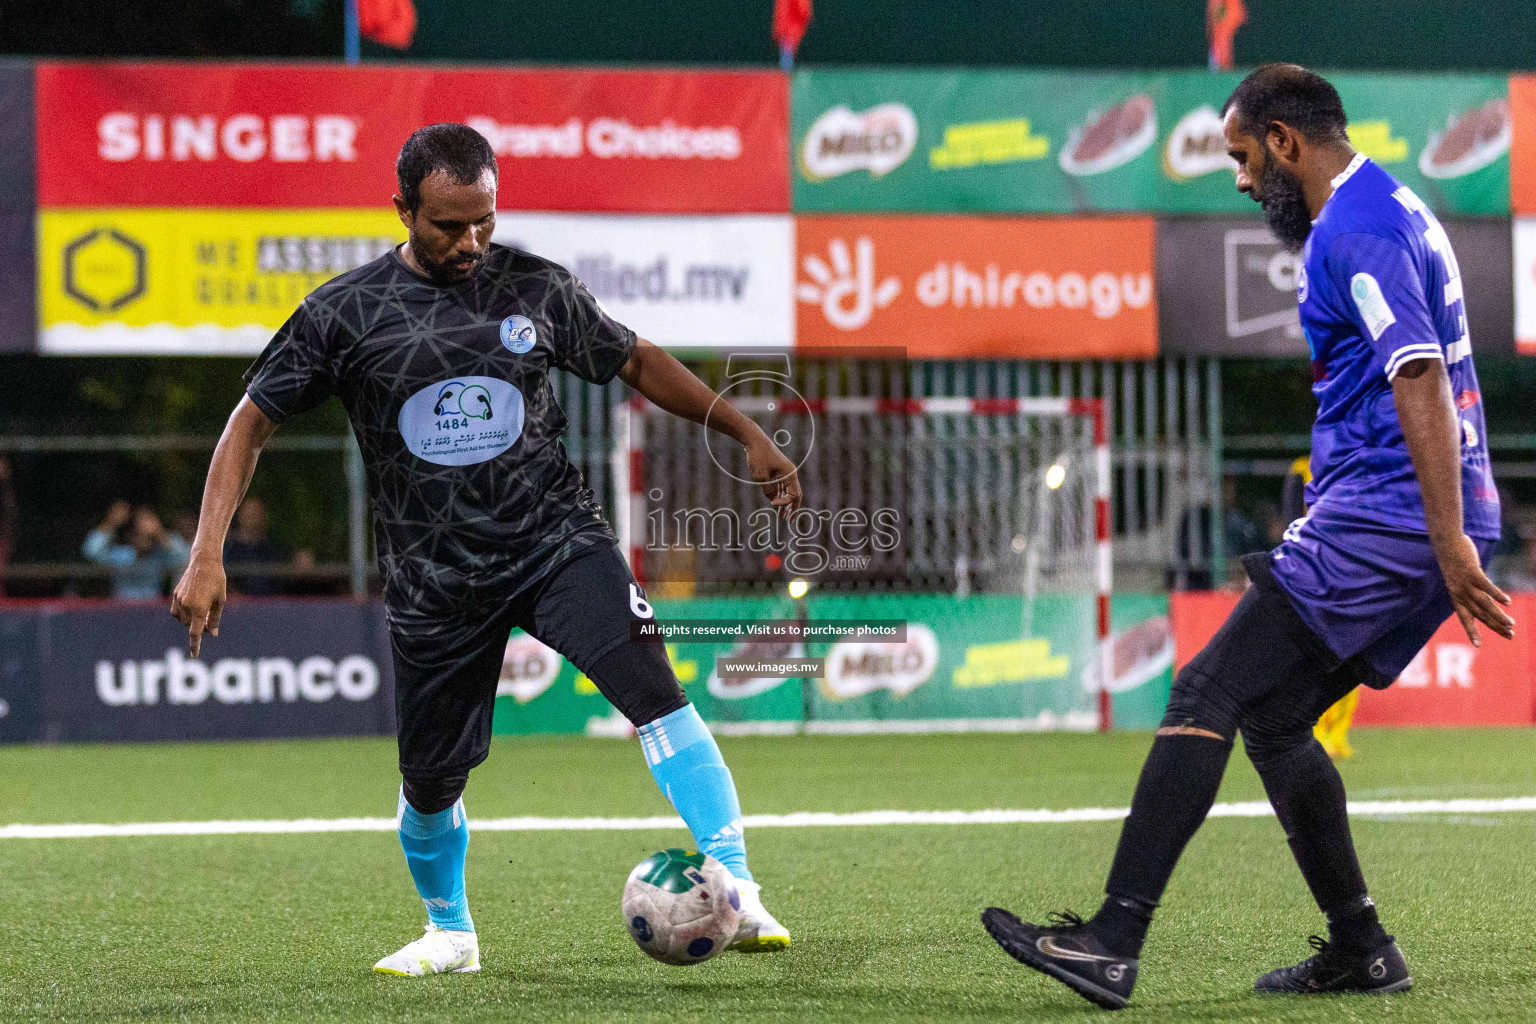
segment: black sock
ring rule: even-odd
[[[1306,741],[1288,753],[1255,764],[1286,835],[1294,856],[1319,908],[1328,914],[1335,940],[1356,948],[1373,949],[1386,938],[1370,902],[1349,829],[1344,786],[1335,766],[1317,741],[1309,735]]]
[[[1092,921],[1092,929],[1109,950],[1116,955],[1134,959],[1138,957],[1156,907],[1141,900],[1129,897],[1108,895]]]
[[[1151,919],[1151,909],[1156,907],[1182,851],[1203,822],[1215,799],[1233,742],[1208,736],[1158,735],[1145,762],[1122,833],[1106,887],[1110,897],[1094,920],[1095,933],[1119,955],[1137,957]]]
[[[1336,908],[1328,913],[1330,940],[1332,945],[1364,953],[1372,952],[1387,942],[1389,937],[1380,923],[1376,909],[1369,897],[1362,897],[1356,904],[1343,908]]]

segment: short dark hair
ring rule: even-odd
[[[497,165],[494,153],[488,141],[478,132],[463,124],[447,122],[430,125],[417,129],[402,146],[397,161],[397,181],[401,196],[411,211],[418,210],[421,199],[420,184],[434,172],[442,171],[459,184],[474,184],[488,168],[493,175],[497,174]]]
[[[1311,143],[1347,142],[1346,119],[1342,102],[1336,89],[1320,75],[1294,64],[1273,63],[1262,66],[1247,75],[1226,100],[1221,111],[1222,117],[1234,108],[1238,113],[1238,126],[1246,134],[1262,140],[1273,122],[1282,122],[1295,129]]]

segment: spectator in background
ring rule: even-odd
[[[247,596],[271,596],[284,592],[283,582],[268,573],[241,573],[234,571],[239,565],[270,566],[291,561],[287,551],[269,537],[269,518],[265,503],[261,498],[248,497],[239,505],[224,548],[224,563],[229,568],[228,587],[230,592]],[[301,550],[292,554],[291,563],[296,570],[306,571],[314,568],[313,552]]]
[[[1500,557],[1493,565],[1493,577],[1498,586],[1506,592],[1523,591],[1536,591],[1536,528],[1528,526],[1518,532],[1520,548],[1513,554]],[[1506,526],[1506,535],[1511,530]]]
[[[1209,589],[1212,585],[1210,537],[1211,511],[1209,504],[1203,503],[1197,507],[1187,508],[1181,516],[1176,541],[1176,551],[1179,567],[1170,574],[1169,587],[1176,590]],[[1235,477],[1226,476],[1222,485],[1223,517],[1223,536],[1226,560],[1233,561],[1250,552],[1269,550],[1265,530],[1239,506]],[[1242,578],[1241,570],[1228,570],[1227,576],[1229,583]]]
[[[187,564],[189,548],[182,538],[167,532],[158,516],[148,507],[133,508],[127,501],[113,502],[102,522],[88,534],[82,548],[83,555],[91,561],[111,567],[112,597],[120,599],[156,599],[162,596],[166,575],[179,573]]]
[[[190,547],[195,538],[199,517],[198,510],[178,512],[172,519],[172,532]]]
[[[17,505],[9,461],[6,456],[0,454],[0,596],[4,595],[4,577],[13,551],[15,528],[17,520]]]

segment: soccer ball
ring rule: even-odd
[[[735,935],[739,921],[740,900],[734,879],[722,863],[705,853],[678,849],[669,849],[652,855],[633,869],[626,882],[621,905],[626,928],[643,951],[656,960],[673,965],[689,965],[707,960],[724,950]]]

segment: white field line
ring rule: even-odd
[[[0,838],[32,839],[265,834],[300,834],[338,832],[394,832],[397,826],[394,818],[358,817],[354,818],[135,823],[113,824],[14,824],[0,827]],[[747,828],[910,825],[1043,824],[1114,821],[1126,817],[1128,808],[1089,808],[1058,810],[1028,810],[930,811],[799,812],[775,815],[748,815],[743,822]],[[1350,802],[1349,811],[1356,816],[1536,812],[1536,796],[1494,799],[1409,800]],[[684,823],[675,816],[627,818],[569,818],[523,817],[471,820],[474,831],[613,831],[679,829]],[[1217,803],[1208,816],[1214,818],[1257,818],[1273,815],[1267,802]]]

